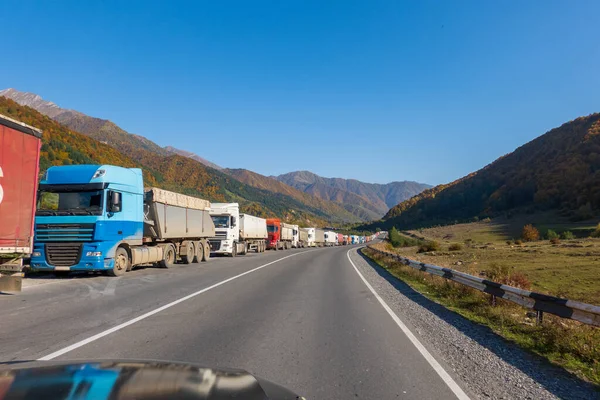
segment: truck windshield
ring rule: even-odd
[[[215,228],[228,228],[229,226],[229,216],[211,216],[212,219],[215,226]]]
[[[273,225],[267,225],[267,229],[268,233],[274,233],[278,231],[278,230],[277,226]]]
[[[103,207],[103,190],[92,190],[94,191],[65,192],[39,191],[36,215],[101,215]]]

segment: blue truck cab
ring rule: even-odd
[[[137,168],[128,168],[106,165],[74,165],[68,166],[50,167],[39,186],[37,210],[35,220],[34,246],[30,266],[33,271],[112,271],[115,266],[115,252],[120,245],[134,246],[142,244],[144,224],[144,189],[142,171]]]

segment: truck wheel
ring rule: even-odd
[[[234,245],[232,247],[231,257],[236,257],[237,255],[237,244],[234,243]]]
[[[240,254],[245,255],[246,255],[248,251],[248,248],[246,243],[244,243],[243,248],[243,252]]]
[[[159,267],[164,268],[170,268],[174,266],[175,265],[176,257],[175,247],[171,244],[167,244],[163,249],[164,254],[163,255],[163,260],[159,261]]]
[[[203,250],[202,257],[201,261],[206,262],[207,262],[210,260],[211,250],[210,246],[208,242],[209,241],[200,242],[202,243]]]
[[[203,247],[202,242],[198,241],[195,241],[194,244],[194,258],[192,262],[195,263],[199,263],[202,259]]]
[[[114,260],[114,264],[112,269],[107,271],[108,275],[113,276],[122,276],[129,268],[130,262],[128,253],[126,249],[122,247],[116,249]]]
[[[195,255],[195,251],[193,242],[188,242],[186,249],[185,254],[181,255],[181,257],[183,264],[189,264],[193,262]]]

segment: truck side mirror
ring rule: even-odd
[[[234,227],[236,226],[236,219],[233,215],[231,218],[231,226]]]
[[[122,199],[121,194],[120,192],[110,191],[109,194],[110,203],[109,204],[109,211],[112,212],[120,212],[122,207]]]

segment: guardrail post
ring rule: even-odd
[[[536,323],[537,325],[541,325],[543,322],[543,311],[537,310],[536,311]]]
[[[495,307],[497,303],[497,301],[496,296],[492,294],[490,298],[490,302],[491,306]]]

